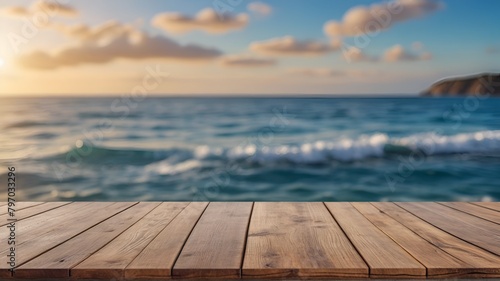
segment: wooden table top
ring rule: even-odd
[[[0,205],[0,279],[17,278],[116,279],[194,279],[205,278],[228,279],[335,279],[358,278],[500,278],[500,202],[393,202],[141,202],[16,202],[15,222],[12,226],[6,203]],[[13,259],[15,263],[14,271],[9,263]],[[16,245],[8,245],[14,239]],[[14,252],[15,258],[8,257]]]

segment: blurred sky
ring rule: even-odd
[[[238,0],[168,0],[46,1],[0,0],[0,95],[97,95],[130,93],[142,85],[153,68],[170,75],[146,89],[152,94],[410,94],[419,92],[437,80],[444,77],[500,70],[500,16],[500,1],[494,0],[473,1],[405,0],[388,1],[268,0],[258,2]]]

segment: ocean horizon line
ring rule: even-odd
[[[279,94],[255,94],[250,93],[246,94],[150,94],[143,98],[152,98],[165,99],[174,98],[178,99],[187,98],[199,98],[203,99],[218,98],[228,98],[235,99],[242,98],[269,99],[280,98],[284,99],[291,98],[302,98],[306,99],[310,98],[345,99],[375,99],[380,98],[415,99],[428,98],[432,99],[439,98],[453,98],[462,99],[467,97],[467,95],[449,96],[441,96],[435,97],[427,96],[423,96],[419,93],[411,94],[398,94],[394,93],[382,94],[369,94],[365,93],[351,94],[291,94],[287,93]],[[9,99],[7,98],[21,99],[44,98],[42,99],[55,98],[73,99],[118,98],[126,97],[125,96],[130,93],[114,93],[92,94],[67,94],[52,94],[50,93],[42,96],[27,94],[0,94],[0,99]],[[495,96],[490,97],[495,99]]]

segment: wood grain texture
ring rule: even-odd
[[[472,204],[464,202],[438,202],[441,204],[460,211],[467,213],[471,215],[476,216],[494,223],[499,224],[500,224],[500,212]]]
[[[47,203],[45,202],[37,202],[23,201],[19,201],[21,202],[16,202],[16,206],[17,210],[20,210],[36,206],[42,204]]]
[[[33,202],[19,201],[21,202],[16,202],[14,207],[16,211],[17,211],[35,206],[46,203],[44,202]],[[1,203],[4,205],[0,205],[0,215],[4,215],[7,214],[8,210],[8,203],[4,202]]]
[[[430,243],[387,215],[382,212],[369,203],[351,203],[355,208],[372,223],[408,252],[412,256],[427,268],[427,274],[428,278],[441,278],[464,277],[471,277],[467,274],[474,276],[475,272],[474,267],[452,256]]]
[[[447,232],[468,242],[500,256],[500,225],[476,217],[453,209],[436,203],[409,203],[397,203],[397,205],[410,212],[431,224]]]
[[[471,204],[472,204],[486,208],[500,212],[500,202],[471,202]]]
[[[178,258],[174,266],[172,273],[174,277],[181,278],[239,278],[244,250],[248,225],[253,203],[249,202],[216,202],[209,205],[193,230]]]
[[[121,279],[124,275],[124,270],[131,261],[166,227],[189,203],[187,202],[165,202],[160,204],[135,224],[98,251],[70,270],[71,276],[75,278],[86,278],[109,279],[116,278]]]
[[[347,236],[370,267],[370,277],[375,278],[425,278],[426,274],[426,268],[412,257],[403,249],[385,234],[377,228],[360,213],[349,203],[326,203],[326,205]]]
[[[267,203],[255,203],[252,215],[242,271],[243,278],[261,279],[274,278],[368,278],[368,267],[335,221],[323,203],[319,202],[313,203],[286,203],[271,202]]]
[[[114,203],[99,203],[93,204],[89,202],[75,202],[47,212],[42,216],[36,216],[26,219],[23,223],[19,225],[18,231],[25,236],[22,238],[28,239],[46,231],[50,230],[52,226],[58,224],[66,218],[85,213],[87,209],[89,211],[94,208],[98,209],[103,207],[112,205]],[[0,238],[0,243],[3,242],[3,237]]]
[[[24,208],[17,211],[16,212],[16,218],[18,221],[32,217],[57,208],[61,207],[65,205],[70,204],[70,202],[50,202],[48,203],[44,203],[30,207],[31,208]],[[3,214],[5,215],[0,215],[0,226],[3,226],[8,224],[8,219],[11,217],[7,214]]]
[[[36,216],[20,221],[17,229],[16,258],[17,267],[41,254],[61,244],[93,226],[136,203],[106,203],[100,204],[96,203],[86,204],[84,203],[80,204],[74,203],[43,213],[65,214],[57,220],[55,220],[47,215],[44,220]],[[0,262],[0,272],[8,268],[6,253],[8,249],[1,251]],[[83,206],[78,210],[73,209],[77,206]],[[39,223],[45,221],[44,225]],[[71,210],[75,212],[68,212]]]
[[[13,277],[8,269],[7,259],[8,247],[0,247],[0,279],[16,278],[43,280],[91,278],[105,280],[203,279],[208,278],[225,279],[271,279],[424,278],[500,278],[500,256],[498,252],[500,233],[498,221],[500,203],[424,203],[391,203],[387,202],[365,203],[274,203],[140,202],[23,202],[17,210],[16,235],[16,270]],[[0,229],[0,245],[7,245],[9,229],[3,225]]]
[[[172,269],[175,261],[194,227],[208,205],[208,202],[192,202],[173,219],[171,223],[166,226],[141,252],[125,269],[125,278],[135,279],[164,278],[170,278]]]
[[[474,267],[476,273],[474,277],[482,278],[489,277],[497,278],[500,277],[500,257],[493,254],[460,239],[430,224],[416,216],[406,211],[393,203],[379,202],[371,204],[415,233],[432,244],[451,255]]]
[[[106,220],[64,243],[44,253],[16,269],[14,276],[21,278],[66,278],[70,277],[70,269],[84,260],[111,241],[153,209],[159,205],[159,203],[147,203],[141,202]]]
[[[15,229],[16,237],[16,253],[17,251],[17,246],[21,245],[23,241],[32,239],[37,237],[37,234],[45,230],[44,223],[49,223],[54,220],[61,217],[65,214],[71,215],[78,211],[79,208],[90,207],[90,203],[78,203],[70,204],[54,210],[49,211],[45,215],[32,217],[25,220],[22,222],[16,223]],[[11,267],[6,263],[7,259],[6,255],[9,251],[9,247],[0,247],[0,277],[4,278],[11,277],[12,273],[7,269]],[[0,245],[8,245],[8,233],[9,229],[5,226],[0,227]]]

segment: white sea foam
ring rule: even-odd
[[[197,147],[194,151],[194,154],[195,158],[202,159],[212,156],[221,156],[223,153],[223,149],[221,148],[212,148],[206,145],[205,145]]]
[[[242,147],[237,147],[229,150],[227,156],[232,159],[253,158],[250,160],[262,163],[269,161],[287,161],[295,163],[319,163],[324,162],[330,159],[334,159],[342,161],[352,161],[370,157],[379,157],[383,155],[384,151],[384,147],[388,140],[387,136],[383,134],[378,134],[371,136],[363,136],[356,140],[344,139],[336,142],[318,141],[311,143],[305,143],[299,146],[282,146],[272,147],[266,146],[259,148],[253,145],[249,145]]]
[[[183,162],[177,163],[170,163],[164,159],[163,161],[155,162],[145,166],[144,170],[149,173],[161,175],[173,175],[185,172],[196,168],[201,166],[200,162],[196,160],[188,160]]]
[[[226,149],[203,146],[197,148],[194,154],[197,159],[204,159],[210,157],[224,157],[230,160],[246,160],[258,163],[263,163],[285,161],[295,163],[313,164],[333,160],[348,162],[371,158],[383,157],[386,153],[387,146],[391,145],[404,148],[408,150],[421,151],[428,155],[487,152],[500,151],[500,131],[480,131],[482,132],[464,133],[453,135],[440,135],[433,133],[419,134],[401,138],[390,138],[384,134],[376,134],[369,136],[362,136],[356,139],[342,139],[335,141],[319,141],[297,145],[265,146],[247,145]]]
[[[471,153],[495,151],[500,149],[500,131],[483,131],[479,132],[456,134],[458,135],[445,136],[432,133],[416,135],[399,139],[395,141],[396,144],[405,146],[411,149],[419,149],[430,155],[442,154],[465,153]]]

